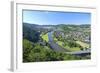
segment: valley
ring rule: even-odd
[[[90,53],[91,55],[91,26],[88,24],[77,25],[71,24],[72,25],[68,24],[64,24],[52,25],[43,25],[35,24],[23,23],[23,47],[24,53],[25,51],[23,58],[24,56],[24,62],[31,61],[31,62],[36,61],[50,61],[67,60],[74,60],[89,59],[91,58]],[[26,51],[28,48],[29,52]],[[29,44],[24,44],[24,43],[28,43]],[[37,57],[39,58],[36,58]]]

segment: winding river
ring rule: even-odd
[[[54,31],[50,31],[52,32],[48,32],[48,37],[50,46],[54,51],[65,52],[66,52],[66,50],[62,48],[56,43],[54,42],[53,38],[52,34],[53,36]]]

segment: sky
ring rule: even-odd
[[[28,23],[34,24],[45,25],[50,25],[65,24],[73,24],[77,25],[84,24],[91,24],[91,14],[90,13],[86,13],[74,12],[61,12],[47,11],[41,11],[27,10],[23,10],[23,22]]]

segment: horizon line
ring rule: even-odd
[[[76,24],[68,23],[64,24],[66,23],[54,24],[40,24],[34,23],[22,22],[25,23],[30,24],[35,25],[33,24],[40,25],[92,25],[90,24],[86,23],[88,24],[85,23],[81,24]]]

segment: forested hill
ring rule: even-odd
[[[32,28],[38,25],[33,25],[25,23],[23,23],[23,39],[26,39],[32,42],[36,42],[40,39],[39,38],[40,33],[35,30],[34,29],[36,28]]]

